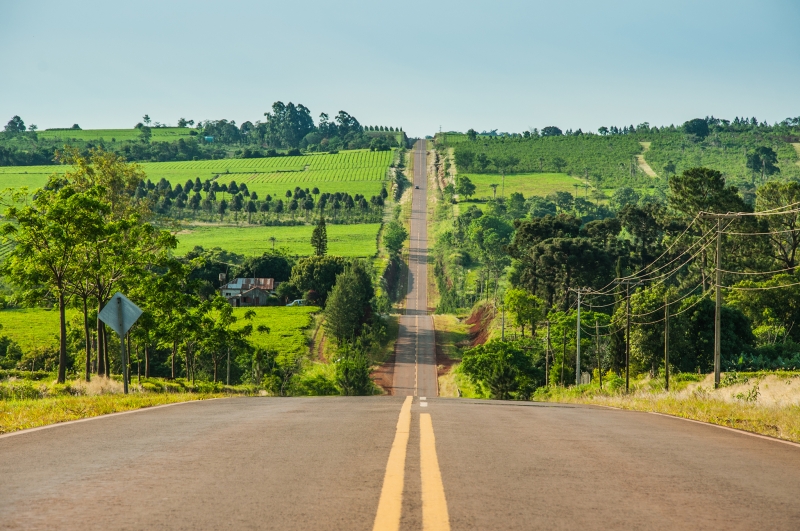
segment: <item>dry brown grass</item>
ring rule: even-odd
[[[693,382],[677,391],[649,390],[647,382],[637,382],[640,388],[630,394],[601,392],[595,387],[569,388],[565,389],[553,388],[547,393],[537,393],[536,399],[541,400],[598,405],[630,410],[660,413],[730,427],[800,443],[800,375],[786,373],[753,375],[739,378],[719,389],[713,389],[713,381],[710,375],[701,382]]]

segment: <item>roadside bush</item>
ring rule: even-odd
[[[344,346],[337,351],[338,358],[335,364],[336,376],[336,383],[339,389],[340,394],[346,396],[362,396],[375,394],[375,386],[370,377],[372,370],[371,364],[364,353],[348,346]]]
[[[18,400],[37,399],[42,398],[47,395],[48,390],[46,386],[42,384],[37,384],[28,380],[15,380],[12,381],[0,383],[0,399],[5,400]]]

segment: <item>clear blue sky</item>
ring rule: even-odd
[[[280,2],[258,1],[39,1],[0,0],[0,122],[16,114],[40,127],[128,128],[148,113],[154,120],[174,124],[178,118],[258,120],[275,100],[303,102],[315,115],[347,110],[365,124],[402,126],[411,135],[426,135],[438,130],[495,129],[517,131],[549,125],[595,131],[600,125],[667,124],[710,114],[728,119],[741,114],[772,122],[800,114],[800,0],[790,0],[546,1],[324,1]]]

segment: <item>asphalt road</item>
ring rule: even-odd
[[[413,148],[414,166],[414,185],[420,188],[413,190],[410,224],[410,250],[408,262],[408,291],[406,297],[406,311],[400,318],[400,326],[396,349],[396,356],[391,394],[398,396],[415,396],[434,397],[438,396],[438,383],[436,366],[433,322],[427,307],[427,270],[428,252],[427,229],[427,162],[426,140],[419,140]]]
[[[237,398],[180,404],[0,437],[0,529],[79,529],[294,530],[445,529],[462,530],[513,529],[797,529],[800,516],[800,447],[706,425],[657,415],[584,406],[401,397],[322,397],[318,398]]]

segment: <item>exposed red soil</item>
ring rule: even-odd
[[[482,305],[475,310],[465,322],[470,325],[469,334],[471,346],[483,345],[489,338],[489,324],[495,316],[494,308],[488,305]]]

